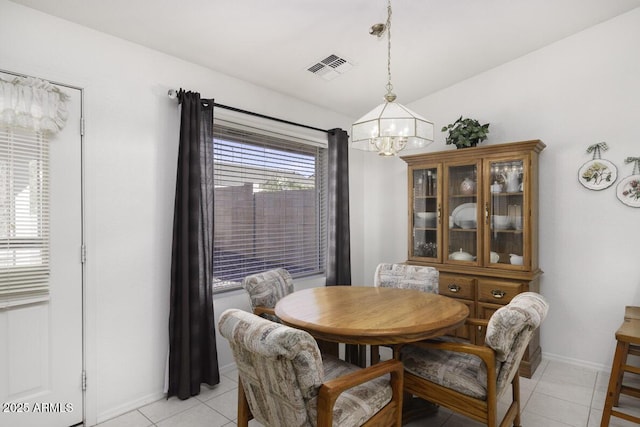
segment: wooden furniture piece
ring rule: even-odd
[[[628,386],[623,384],[624,376],[625,372],[640,375],[640,367],[628,364],[628,355],[640,356],[640,307],[632,307],[628,306],[625,310],[625,317],[622,324],[615,334],[617,342],[603,413],[601,421],[601,427],[608,427],[611,416],[620,418],[640,424],[640,417],[629,414],[622,410],[613,408],[619,406],[620,393],[640,399],[640,388]]]
[[[520,426],[520,400],[518,366],[531,338],[546,316],[548,306],[545,300],[537,293],[527,292],[518,295],[508,304],[498,309],[490,319],[485,322],[487,334],[486,345],[476,345],[465,342],[454,342],[441,339],[434,341],[426,341],[400,346],[400,359],[405,367],[405,391],[481,422],[490,427]],[[498,424],[498,414],[497,405],[501,395],[508,389],[511,384],[512,399],[502,421]]]
[[[401,158],[408,164],[408,264],[436,267],[440,273],[439,294],[459,299],[469,307],[470,317],[487,319],[519,293],[529,291],[539,292],[539,279],[542,273],[538,263],[538,156],[545,146],[540,140],[527,141],[405,156]],[[520,374],[530,378],[542,359],[538,331],[532,338],[520,367]],[[455,331],[455,336],[467,339],[474,344],[481,344],[484,339],[484,329],[466,325]]]
[[[466,305],[454,299],[410,289],[355,286],[328,286],[297,291],[283,298],[276,305],[275,312],[284,324],[307,331],[317,339],[350,344],[373,345],[407,343],[440,336],[462,325],[469,313]]]
[[[239,373],[237,426],[247,427],[250,419],[254,418],[267,427],[310,425],[325,426],[400,426],[403,392],[403,366],[398,360],[391,360],[365,369],[361,369],[331,356],[322,356],[313,338],[307,332],[277,323],[238,309],[229,309],[222,314],[219,321],[219,332],[229,341]]]
[[[380,263],[377,267],[374,276],[374,287],[384,287],[406,289],[415,289],[424,292],[433,293],[438,294],[438,280],[439,274],[438,270],[432,267],[416,266],[404,264],[390,263]],[[370,349],[370,358],[371,364],[378,363],[380,359],[379,348],[377,345],[372,345]],[[394,310],[394,307],[388,307],[387,310]]]

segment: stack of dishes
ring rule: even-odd
[[[476,203],[465,203],[456,207],[453,211],[451,215],[453,219],[454,224],[459,227],[465,229],[471,229],[476,228],[477,224],[477,207]]]

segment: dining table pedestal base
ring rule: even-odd
[[[402,423],[404,425],[408,424],[416,420],[434,416],[437,415],[440,406],[420,398],[407,393],[405,393],[403,400]]]

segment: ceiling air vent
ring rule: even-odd
[[[328,81],[333,79],[351,69],[353,65],[349,61],[334,54],[332,54],[307,68],[308,71]]]

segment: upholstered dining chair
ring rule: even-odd
[[[387,287],[407,289],[413,289],[436,294],[438,293],[439,279],[439,271],[433,267],[421,266],[393,263],[380,263],[377,267],[374,276],[374,287]],[[373,344],[370,348],[370,356],[371,364],[379,363],[380,358],[379,347]]]
[[[374,286],[379,287],[390,287],[408,289],[415,289],[431,293],[438,293],[439,277],[439,271],[433,267],[411,265],[392,263],[382,263],[377,266],[374,276]]]
[[[507,305],[497,310],[487,322],[475,318],[469,322],[475,326],[486,325],[485,345],[474,345],[451,338],[444,338],[405,345],[398,349],[400,359],[405,367],[405,391],[481,422],[491,427],[520,426],[520,397],[518,369],[524,353],[534,332],[546,317],[548,305],[542,296],[533,292],[527,292],[516,295]],[[497,401],[511,384],[512,400],[502,420],[498,425]]]
[[[294,284],[290,274],[286,269],[278,268],[247,276],[243,280],[242,285],[249,295],[253,312],[255,314],[273,321],[279,322],[274,310],[276,304],[280,299],[294,291]]]
[[[282,298],[294,292],[294,284],[290,274],[285,268],[278,268],[247,276],[243,280],[242,285],[249,295],[252,309],[254,314],[275,322],[282,323],[275,313],[275,307],[277,302]],[[332,343],[320,340],[318,343],[322,352],[337,356],[339,353],[339,347],[337,343]]]
[[[237,426],[246,427],[252,417],[267,427],[298,426],[397,426],[401,426],[403,370],[401,361],[391,360],[362,369],[329,355],[321,355],[313,337],[307,332],[265,319],[238,309],[229,309],[221,314],[218,325],[220,333],[229,341],[239,374],[238,391],[238,411]]]

